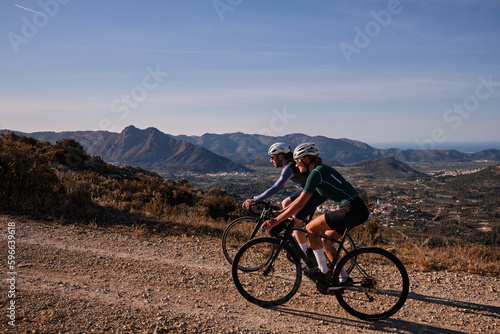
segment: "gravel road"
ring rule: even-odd
[[[3,257],[1,262],[2,280],[0,332],[13,333],[305,333],[500,333],[500,279],[463,273],[443,272],[414,272],[408,267],[411,285],[409,298],[402,310],[389,319],[376,322],[362,321],[346,313],[338,304],[334,296],[325,296],[318,293],[314,285],[305,278],[296,296],[280,307],[265,309],[249,303],[239,295],[231,279],[230,267],[222,255],[219,238],[201,239],[193,237],[144,238],[129,229],[111,228],[85,228],[74,226],[63,226],[8,217],[0,217],[2,232],[0,239]],[[8,267],[8,225],[14,225],[16,263],[12,269]],[[15,298],[8,292],[15,286]],[[8,316],[14,313],[16,318],[13,323]],[[15,311],[10,306],[14,301]]]

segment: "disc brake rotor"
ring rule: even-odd
[[[376,279],[370,276],[364,278],[362,283],[361,284],[362,287],[364,292],[370,294],[374,294],[379,291],[378,284],[378,283]]]

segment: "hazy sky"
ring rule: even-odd
[[[298,132],[314,135],[361,140],[369,143],[386,142],[417,142],[429,145],[433,143],[479,141],[500,141],[500,1],[421,0],[415,1],[252,0],[155,0],[148,1],[112,0],[5,0],[0,2],[0,128],[24,131],[107,130],[119,132],[130,123],[140,128],[155,127],[166,133],[195,135],[236,132],[280,135]]]

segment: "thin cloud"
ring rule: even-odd
[[[37,15],[48,16],[44,13],[43,13],[36,11],[33,10],[19,5],[17,4],[15,4],[13,5],[17,7],[31,12],[34,13],[39,14]]]

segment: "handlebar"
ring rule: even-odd
[[[271,217],[275,217],[273,208],[271,206],[271,202],[269,201],[264,201],[255,204],[251,206],[250,207],[248,211],[253,214],[257,216],[260,216],[260,219],[264,219],[266,220],[270,218]]]
[[[256,203],[250,206],[248,210],[250,213],[257,214],[261,214],[255,211],[257,210],[264,210],[269,208],[270,207],[270,203],[269,201],[266,201],[262,202]],[[246,209],[242,204],[242,208],[246,210]]]

